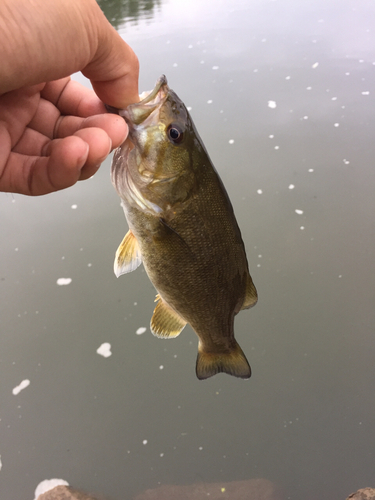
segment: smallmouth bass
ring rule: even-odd
[[[254,306],[257,301],[257,292],[250,275],[244,245],[231,203],[220,178],[213,165],[184,104],[168,86],[166,77],[162,76],[152,91],[139,102],[117,111],[126,121],[129,127],[129,137],[114,153],[111,171],[112,182],[120,197],[129,228],[116,253],[114,270],[117,277],[134,270],[143,262],[146,272],[157,291],[155,307],[150,325],[152,333],[159,338],[173,338],[178,336],[188,322],[199,337],[196,371],[197,379],[206,379],[220,372],[246,379],[251,376],[250,366],[242,350],[234,338],[234,317],[241,310]]]

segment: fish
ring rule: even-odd
[[[229,197],[188,112],[183,102],[169,86],[166,77],[162,74],[153,89],[138,102],[116,112],[128,122],[129,136],[114,154],[111,169],[111,180],[120,198],[129,229],[119,246],[115,255],[114,270],[117,277],[133,271],[143,263],[148,276],[157,291],[155,308],[150,323],[151,332],[157,337],[164,339],[176,338],[188,323],[198,336],[198,352],[196,362],[197,379],[203,380],[221,372],[244,379],[250,378],[251,370],[248,360],[234,337],[234,317],[242,310],[254,306],[259,298],[250,274],[244,245]]]

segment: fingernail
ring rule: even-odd
[[[108,152],[106,156],[108,156],[108,155],[112,150],[112,141],[110,137],[108,136],[109,143],[109,147]]]
[[[95,172],[92,174],[96,173],[97,169],[98,171],[101,165],[101,161],[100,163],[98,163],[95,165],[94,165],[93,169],[95,169]]]
[[[104,156],[98,159],[96,167],[97,167],[98,169],[101,164],[108,156],[111,153],[112,149],[112,140],[108,137],[109,144],[108,151]]]
[[[77,164],[81,167],[84,165],[87,159],[89,151],[89,146],[87,143],[85,144],[86,148],[83,154],[77,158]]]
[[[124,133],[120,140],[120,145],[124,143],[128,136],[129,132],[128,126],[127,125],[125,121],[123,119],[123,124],[124,122],[126,126],[124,132]]]

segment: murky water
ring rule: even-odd
[[[138,2],[139,12],[124,2],[111,2],[108,15],[141,59],[141,90],[150,89],[162,72],[167,75],[170,85],[186,103],[232,199],[248,254],[250,269],[260,297],[257,307],[236,316],[235,333],[253,368],[253,377],[247,382],[220,374],[202,383],[195,378],[196,336],[189,327],[176,340],[164,341],[154,338],[149,329],[155,291],[142,268],[116,280],[112,268],[114,253],[127,228],[117,196],[109,181],[109,160],[94,178],[62,192],[35,199],[9,194],[0,195],[1,217],[0,304],[1,317],[0,380],[0,499],[32,499],[36,485],[45,478],[60,477],[77,487],[117,500],[131,500],[140,491],[162,484],[194,484],[264,477],[283,487],[286,499],[342,499],[359,487],[375,485],[375,319],[374,315],[375,113],[375,7],[372,1],[356,0],[302,2],[295,0]],[[111,356],[104,357],[96,352],[103,343],[110,343]],[[26,379],[30,385],[12,392]]]

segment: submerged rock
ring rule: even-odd
[[[37,500],[97,500],[97,499],[84,493],[77,491],[72,488],[68,486],[63,485],[59,485],[48,491],[38,496]]]
[[[361,489],[356,492],[352,493],[347,499],[348,500],[375,500],[375,490],[374,488],[366,487],[368,488]]]
[[[209,500],[281,500],[281,495],[273,483],[265,479],[259,478],[254,479],[239,481],[211,483],[199,483],[187,486],[165,485],[152,489],[147,490],[137,495],[133,500],[202,500],[206,498]]]

